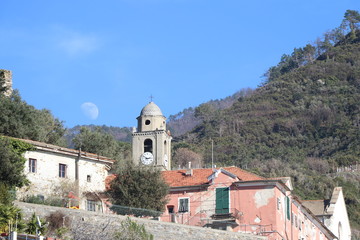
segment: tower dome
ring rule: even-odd
[[[163,115],[160,109],[154,102],[151,102],[149,103],[144,107],[143,108],[141,111],[140,116],[163,116]]]

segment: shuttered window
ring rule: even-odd
[[[287,219],[290,220],[290,198],[289,197],[285,197],[288,199],[286,199],[287,203],[287,210],[286,208],[287,212]]]
[[[179,201],[179,208],[178,212],[189,212],[189,198],[180,198]]]

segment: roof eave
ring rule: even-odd
[[[170,192],[182,191],[193,190],[201,190],[206,189],[211,185],[209,184],[200,184],[202,185],[198,185],[182,186],[170,187]]]

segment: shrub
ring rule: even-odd
[[[143,224],[141,224],[141,225],[127,217],[127,219],[121,222],[121,230],[115,233],[114,238],[114,239],[129,240],[151,240],[153,239],[153,235],[147,232]]]

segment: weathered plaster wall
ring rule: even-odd
[[[276,229],[276,223],[278,216],[276,212],[276,189],[272,187],[234,187],[232,190],[232,198],[237,210],[241,212],[241,217],[239,221],[240,225],[234,230],[239,231],[256,233],[262,231],[270,231]]]
[[[267,239],[264,237],[241,233],[237,233],[206,228],[197,227],[172,223],[161,222],[153,220],[140,219],[136,218],[131,218],[141,224],[143,224],[148,232],[154,235],[154,240],[185,240],[183,239],[192,240],[225,240],[230,239],[235,240],[239,239],[244,240],[262,240]],[[72,221],[81,226],[85,227],[89,226],[97,228],[100,232],[105,227],[106,227],[105,231],[115,231],[119,228],[121,221],[125,220],[126,216],[112,215],[108,215],[80,210],[67,209],[26,203],[16,202],[16,205],[21,208],[25,215],[25,216],[30,217],[33,212],[42,217],[48,216],[52,212],[59,210],[63,212],[67,216],[72,219]]]
[[[183,223],[195,226],[203,226],[210,222],[210,216],[215,214],[216,202],[216,188],[220,188],[229,187],[236,179],[230,177],[224,174],[220,173],[217,178],[215,178],[211,186],[208,187],[207,190],[183,190],[170,193],[170,200],[167,206],[174,206],[175,213],[172,218],[167,211],[167,208],[165,212],[161,217],[162,221],[169,221],[174,220],[178,223]],[[178,213],[179,207],[179,198],[189,198],[189,203],[190,211],[186,213]],[[229,208],[234,208],[231,197],[229,199]]]
[[[40,194],[46,197],[54,194],[55,187],[56,188],[63,184],[73,184],[75,179],[75,168],[74,159],[59,154],[40,151],[27,151],[24,156],[27,160],[25,164],[25,172],[29,181],[31,182],[31,186],[20,189],[18,197],[22,197],[28,195],[35,195]],[[59,178],[59,164],[67,164],[67,178]],[[29,172],[29,158],[36,159],[36,173]]]
[[[78,157],[70,155],[47,151],[36,150],[27,152],[23,155],[27,160],[25,164],[25,173],[31,183],[29,186],[21,188],[18,192],[18,200],[26,196],[37,195],[42,195],[46,198],[52,196],[66,194],[71,191],[81,199],[79,203],[81,208],[86,208],[86,201],[82,193],[91,192],[100,192],[105,190],[105,179],[108,173],[104,162],[82,158],[77,161]],[[59,177],[59,164],[66,164],[66,178]],[[36,159],[36,172],[29,172],[29,159]],[[78,180],[76,180],[76,161],[78,166]]]
[[[91,192],[104,191],[105,187],[105,180],[107,176],[108,171],[105,169],[105,165],[95,161],[90,160],[84,161],[86,160],[80,160],[78,164],[79,168],[79,182],[80,188],[82,192],[87,192],[87,191]],[[90,176],[90,180],[88,183],[87,178],[88,174]]]

